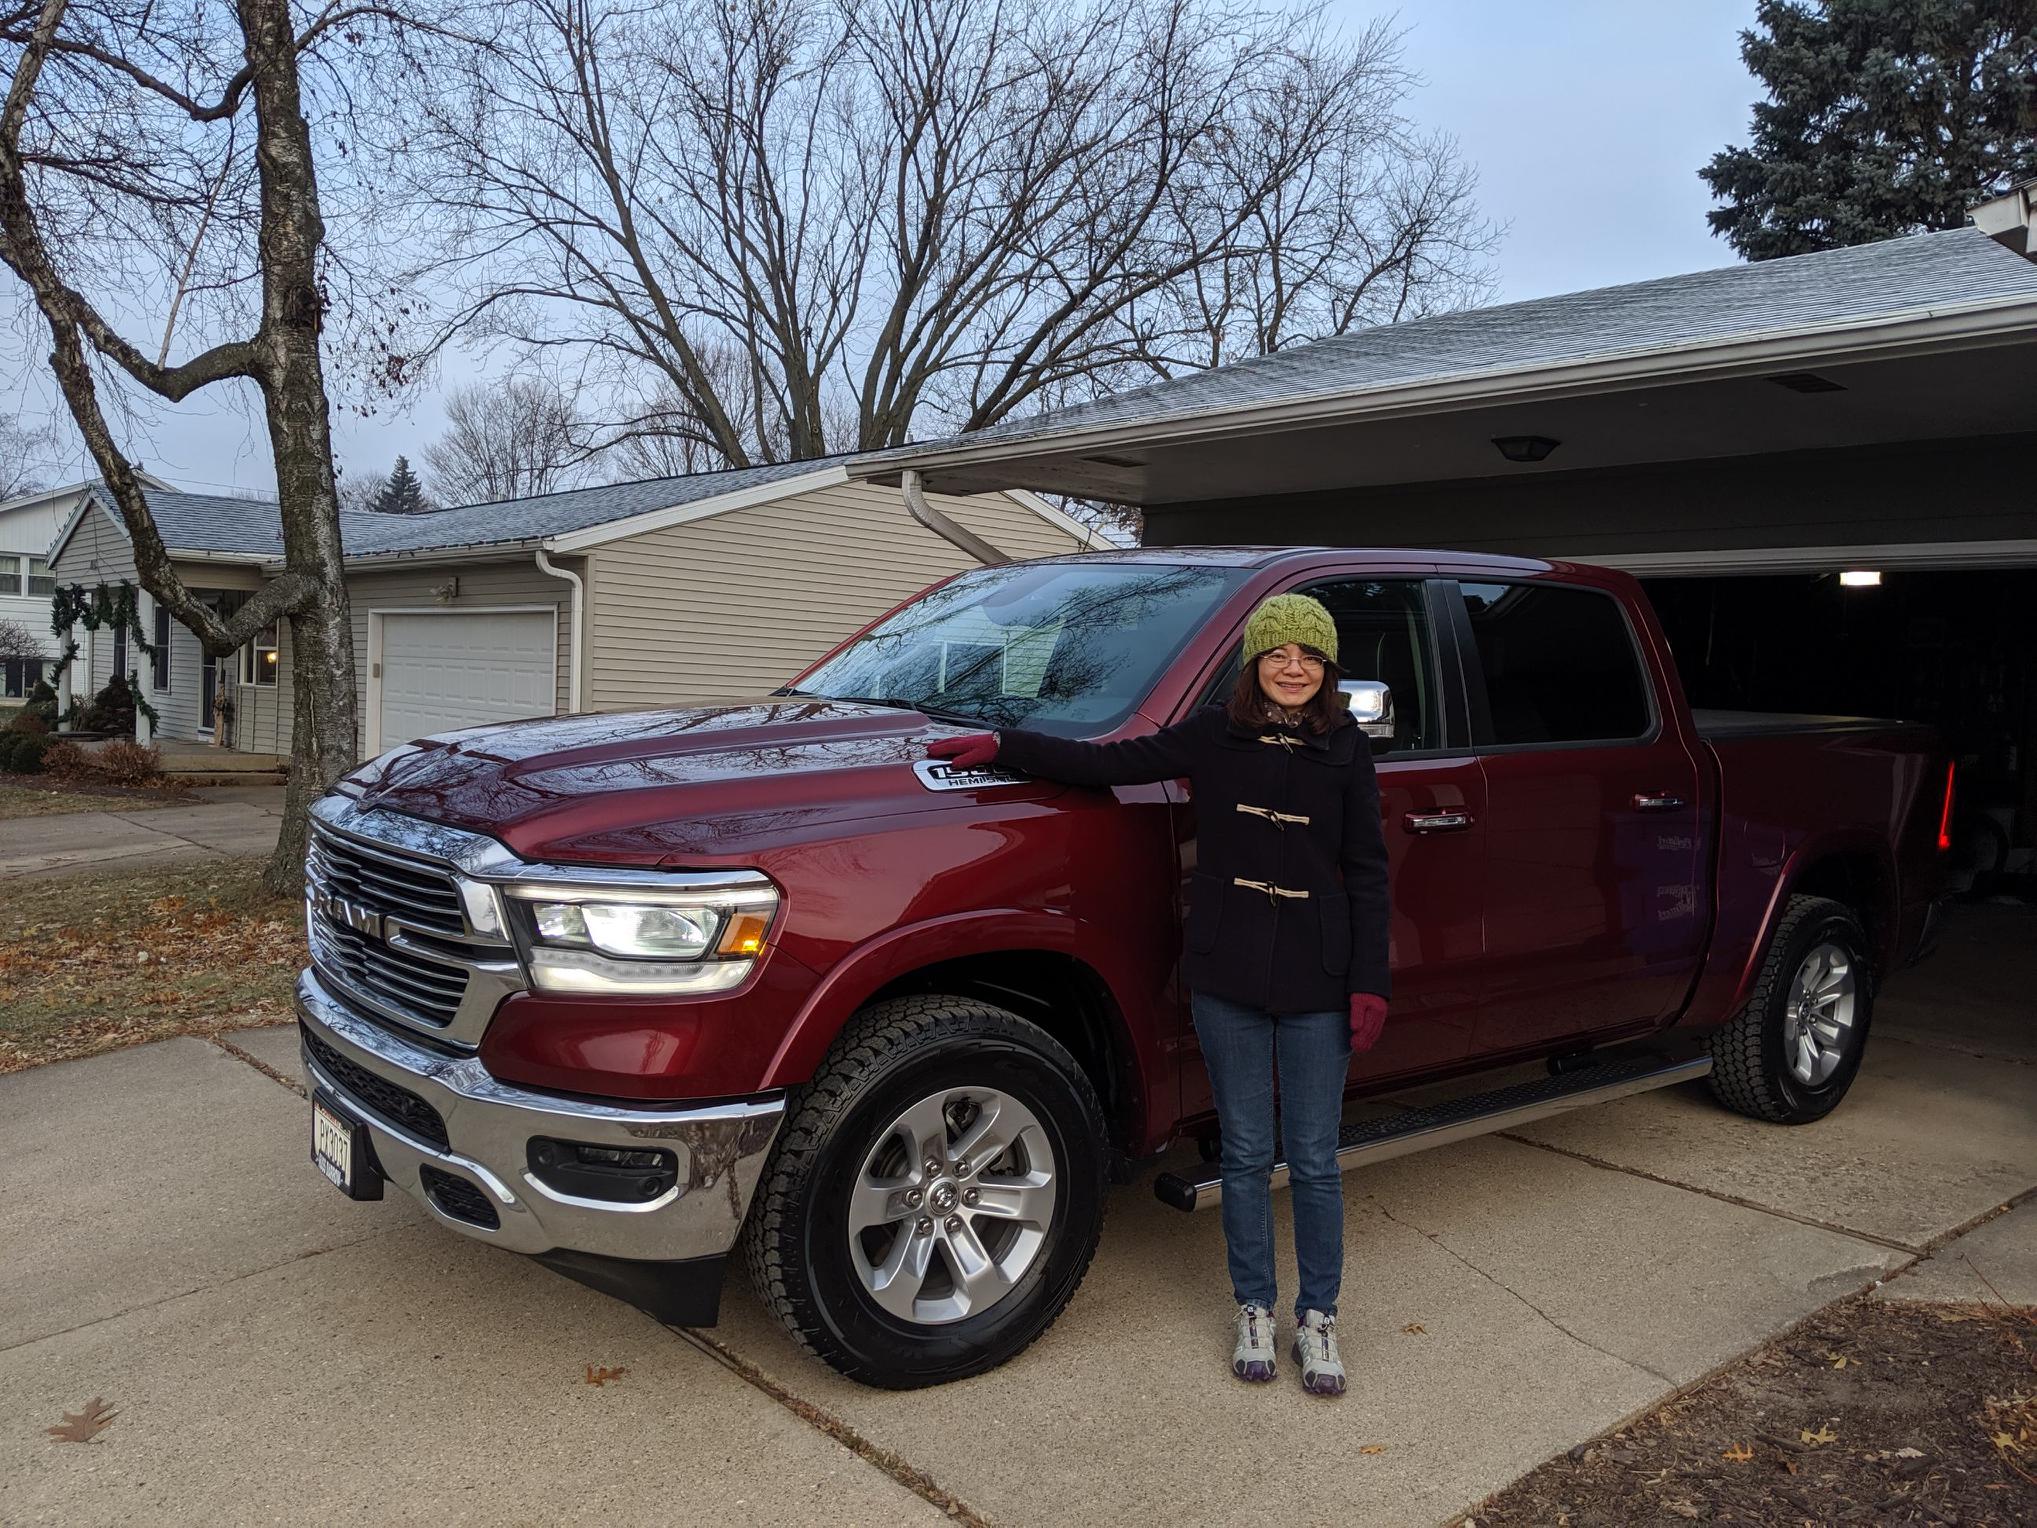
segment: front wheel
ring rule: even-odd
[[[1841,1101],[1857,1075],[1864,1053],[1872,1006],[1868,940],[1856,915],[1843,904],[1824,898],[1799,896],[1789,899],[1773,937],[1752,996],[1734,1018],[1710,1039],[1714,1068],[1708,1080],[1716,1098],[1739,1113],[1776,1123],[1801,1124],[1823,1118]]]
[[[1006,1010],[961,997],[929,995],[879,1002],[857,1018],[800,1096],[764,1176],[747,1231],[747,1258],[756,1289],[804,1347],[849,1377],[884,1388],[917,1388],[977,1374],[1010,1359],[1046,1330],[1078,1287],[1101,1236],[1105,1179],[1104,1124],[1096,1093],[1075,1059],[1047,1033]]]

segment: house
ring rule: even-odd
[[[50,630],[52,580],[47,559],[53,542],[97,481],[92,480],[24,493],[0,502],[0,621],[18,624],[39,641],[50,660],[60,656],[60,648]],[[0,702],[24,698],[49,665],[36,659],[17,656],[0,659]],[[170,485],[144,472],[137,475],[150,488],[165,489]]]
[[[898,489],[851,483],[840,462],[809,461],[590,488],[413,515],[342,514],[364,757],[410,738],[493,721],[666,705],[685,699],[762,693],[781,685],[839,641],[921,589],[973,562],[910,515]],[[155,741],[224,742],[243,752],[287,755],[291,748],[292,648],[287,620],[223,660],[205,657],[196,638],[142,593],[142,623],[162,657],[152,665],[129,653],[126,633],[80,631],[75,691],[98,690],[118,668],[133,674],[158,716]],[[282,532],[273,502],[150,489],[145,496],[179,576],[222,612],[243,601],[281,568]],[[1088,529],[1030,493],[935,500],[935,508],[1018,557],[1053,555],[1097,544]],[[102,488],[85,494],[49,554],[55,582],[90,586],[136,580],[129,537]],[[215,696],[224,691],[232,708],[225,739],[215,739]]]

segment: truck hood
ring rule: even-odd
[[[754,853],[769,846],[840,834],[845,822],[968,803],[976,792],[936,793],[914,771],[931,739],[959,731],[912,711],[850,702],[767,697],[644,712],[582,715],[469,729],[432,737],[386,755],[347,778],[365,803],[491,835],[525,859],[643,865],[678,859],[699,862]],[[1032,799],[1054,794],[1053,786],[1030,784],[997,788],[1000,798]]]

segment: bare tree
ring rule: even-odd
[[[301,883],[307,805],[357,760],[353,654],[341,558],[321,332],[335,266],[321,257],[325,229],[300,60],[323,43],[356,36],[376,7],[327,2],[300,25],[288,0],[198,0],[165,12],[146,0],[45,0],[0,15],[0,42],[13,68],[0,123],[0,258],[27,287],[52,336],[51,364],[73,419],[128,530],[140,583],[216,656],[233,651],[281,615],[291,619],[295,671],[293,753],[283,832],[265,878],[279,890]],[[286,566],[231,615],[220,615],[178,577],[100,396],[100,373],[174,404],[205,388],[252,388],[260,398],[274,459]],[[161,358],[125,336],[109,314],[149,292],[167,293],[180,318],[164,324]],[[169,339],[198,323],[238,322],[240,332],[172,363]]]
[[[501,6],[489,46],[450,50],[412,74],[424,96],[402,119],[424,125],[402,160],[446,217],[446,261],[466,297],[446,335],[507,344],[527,356],[576,350],[615,390],[659,403],[615,422],[618,438],[661,416],[732,465],[891,445],[930,425],[975,428],[1047,403],[1478,297],[1495,236],[1466,195],[1473,180],[1447,139],[1415,133],[1403,110],[1413,82],[1384,23],[1341,40],[1319,18],[1243,0],[990,0],[966,7],[943,0],[520,0]]]
[[[0,499],[8,499],[48,486],[47,464],[55,449],[54,433],[46,426],[29,426],[16,416],[0,416]]]
[[[460,505],[522,498],[572,487],[591,478],[590,451],[581,443],[582,423],[571,400],[552,381],[534,376],[515,376],[498,385],[472,385],[455,388],[446,400],[447,430],[424,448],[423,459],[431,474],[434,496],[441,504]]]

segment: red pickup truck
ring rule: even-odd
[[[1382,1043],[1351,1065],[1351,1093],[1379,1097],[1344,1132],[1350,1166],[1651,1087],[1704,1077],[1725,1106],[1780,1124],[1816,1120],[1840,1102],[1860,1064],[1877,984],[1928,946],[1953,780],[1928,729],[1884,720],[1690,713],[1654,614],[1630,577],[1585,566],[1449,553],[1227,548],[1094,554],[976,569],[940,584],[855,636],[776,695],[634,714],[581,715],[451,733],[385,753],[317,803],[307,877],[311,962],[296,993],[318,1168],[356,1199],[397,1183],[451,1229],[539,1259],[679,1325],[714,1321],[727,1258],[740,1242],[759,1292],[809,1350],[850,1376],[895,1388],[947,1381],[1008,1360],[1047,1327],[1077,1288],[1101,1235],[1106,1185],[1182,1141],[1213,1145],[1215,1118],[1178,974],[1184,895],[1195,865],[1194,805],[1181,781],[1099,791],[928,760],[926,744],[953,731],[1018,726],[1103,739],[1165,726],[1231,689],[1246,615],[1268,593],[1305,589],[1336,616],[1352,704],[1373,740],[1391,861],[1394,1003]],[[1160,1197],[1186,1210],[1215,1202],[1217,1169],[1193,1166],[1156,1177]],[[1417,1083],[1431,1102],[1390,1106]]]

